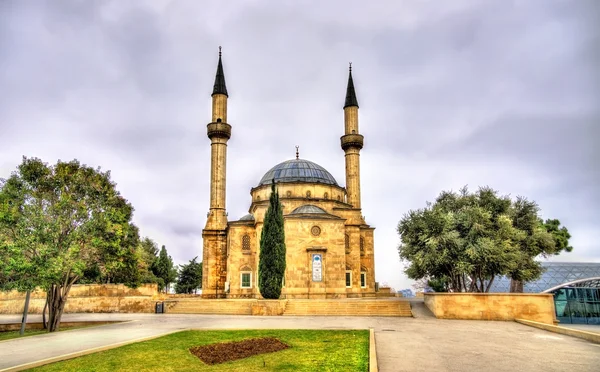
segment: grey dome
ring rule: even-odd
[[[312,205],[304,205],[295,209],[290,213],[293,214],[327,214],[327,212],[319,207]]]
[[[319,165],[310,161],[302,159],[293,159],[291,160],[285,161],[271,168],[262,178],[259,184],[259,186],[271,184],[274,178],[276,183],[283,182],[297,182],[320,183],[334,185],[338,185],[333,176],[325,169]]]
[[[254,221],[255,219],[253,215],[252,214],[248,214],[239,219],[241,221]]]

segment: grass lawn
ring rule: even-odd
[[[368,371],[369,337],[369,330],[340,331],[324,330],[237,330],[235,331],[183,331],[152,340],[124,346],[114,349],[40,367],[32,371],[174,371]],[[190,347],[221,342],[238,341],[257,337],[275,337],[291,347],[278,352],[256,355],[248,358],[210,366],[205,364],[189,352]]]

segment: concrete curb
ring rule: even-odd
[[[369,372],[378,372],[377,357],[375,341],[374,329],[370,327],[369,356]]]
[[[131,320],[127,321],[116,321],[108,323],[86,326],[80,327],[82,328],[71,329],[60,331],[58,332],[69,332],[81,330],[83,328],[88,329],[92,329],[105,326],[117,324],[122,324],[134,322],[139,321],[137,320]],[[15,338],[10,338],[12,339],[0,340],[0,343],[7,342],[15,340]],[[18,337],[18,338],[39,336],[39,334],[37,335],[26,335]],[[82,321],[77,323],[86,323]],[[75,323],[73,322],[65,322],[68,323]],[[5,332],[9,332],[7,331],[2,331]],[[4,371],[0,370],[0,372]],[[32,323],[27,323],[30,324]]]
[[[171,334],[188,330],[186,329],[180,329],[178,330],[172,331],[157,335],[145,337],[99,347],[62,355],[16,366],[0,370],[0,372],[8,372],[21,371],[37,367],[48,364],[66,360],[102,351],[108,350],[135,343],[151,340]]]
[[[600,344],[600,334],[579,330],[541,323],[533,321],[521,319],[515,319],[516,322],[548,331],[574,337],[583,339],[591,342]]]

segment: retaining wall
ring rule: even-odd
[[[150,313],[154,312],[154,303],[160,298],[156,284],[146,284],[134,289],[121,284],[104,284],[100,285],[73,285],[69,293],[64,313],[108,313],[113,312]],[[22,313],[25,300],[25,293],[14,291],[9,292],[0,292],[0,314],[15,314]],[[29,314],[40,314],[44,308],[46,293],[37,289],[31,293],[29,308]]]
[[[425,304],[437,318],[450,319],[493,320],[507,320],[524,319],[547,324],[553,324],[557,323],[553,298],[553,294],[505,293],[424,293]]]

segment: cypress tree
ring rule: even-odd
[[[281,296],[282,283],[286,265],[286,254],[283,213],[278,194],[275,187],[275,180],[273,180],[270,198],[270,203],[264,219],[264,223],[260,243],[259,270],[259,290],[264,299],[277,299]]]

